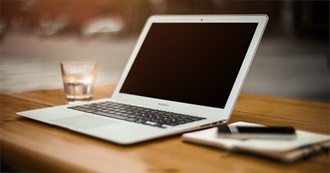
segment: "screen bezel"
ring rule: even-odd
[[[229,117],[235,104],[243,83],[253,59],[265,28],[268,19],[268,15],[186,15],[178,16],[173,15],[169,16],[151,16],[147,21],[140,35],[124,70],[122,75],[112,96],[114,100],[131,104],[163,110],[172,111],[201,116],[213,116],[221,119],[229,119]],[[233,86],[232,90],[229,96],[226,104],[224,108],[218,108],[184,103],[159,99],[151,98],[135,95],[120,93],[120,90],[139,51],[147,34],[153,23],[258,23],[256,30],[253,36],[245,57]]]

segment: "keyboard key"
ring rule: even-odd
[[[127,119],[128,118],[118,115],[112,114],[112,113],[98,112],[92,112],[95,114],[104,116],[116,119],[123,120]]]

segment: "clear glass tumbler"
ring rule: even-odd
[[[79,102],[88,101],[92,100],[93,96],[95,82],[97,74],[97,63],[95,62],[61,62],[61,69],[64,88],[64,91],[65,99],[69,104]]]

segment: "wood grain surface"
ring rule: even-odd
[[[185,172],[279,172],[297,173],[308,172],[326,173],[330,171],[329,153],[320,154],[311,158],[288,164],[273,161],[257,157],[229,152],[212,148],[182,142],[179,135],[164,138],[130,146],[121,146],[54,126],[48,125],[16,115],[16,112],[64,104],[63,89],[43,90],[18,93],[0,94],[1,127],[1,161],[23,172],[29,171],[34,172],[164,172],[168,173]],[[298,129],[312,131],[330,135],[329,126],[329,104],[277,98],[246,94],[241,93],[229,122],[244,121],[269,125],[291,125]],[[110,84],[96,87],[94,99],[110,97],[115,85]]]

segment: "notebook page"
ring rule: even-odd
[[[328,141],[330,140],[330,135],[327,135],[309,132],[304,131],[300,130],[296,130],[296,137],[294,140],[290,140],[268,139],[256,139],[240,140],[242,141],[238,143],[235,145],[241,148],[257,149],[261,150],[278,151],[286,151],[310,145],[317,143]],[[254,125],[259,125],[257,124],[242,122],[236,122],[238,123],[233,123],[229,125],[247,125],[245,126]],[[225,140],[227,139],[222,139]]]
[[[245,140],[237,139],[219,138],[217,135],[217,128],[215,127],[213,128],[204,130],[185,134],[181,137],[184,141],[197,142],[203,144],[207,144],[227,149],[234,148],[257,150],[283,152],[317,143],[328,141],[330,140],[330,136],[326,135],[309,132],[298,130],[296,132],[297,138],[293,140],[266,139],[249,139]],[[229,125],[242,125],[246,126],[259,125],[257,124],[242,122],[237,122]]]
[[[222,138],[218,138],[217,135],[217,127],[213,127],[213,128],[208,129],[195,132],[187,133],[186,133],[182,135],[182,139],[183,141],[200,143],[200,144],[204,144],[212,146],[219,147],[225,149],[229,149],[240,143],[242,141],[235,139],[229,139],[223,140]]]

